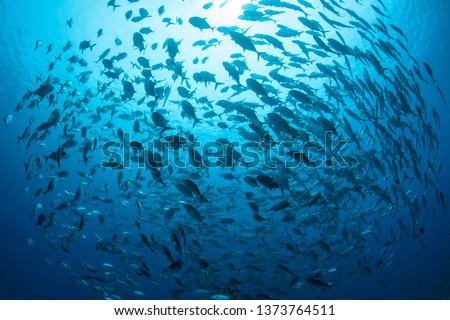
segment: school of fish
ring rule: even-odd
[[[26,191],[36,200],[30,216],[52,249],[59,250],[68,258],[62,265],[76,282],[104,299],[138,299],[159,288],[169,288],[169,298],[226,299],[294,299],[306,290],[314,297],[345,284],[341,279],[358,273],[372,274],[396,261],[391,249],[400,241],[416,239],[426,231],[420,223],[430,215],[447,211],[445,195],[435,185],[443,164],[438,162],[440,115],[421,93],[428,87],[445,103],[445,98],[428,63],[417,61],[409,50],[408,35],[391,22],[383,0],[335,0],[171,1],[171,6],[161,1],[105,0],[105,9],[118,27],[127,26],[128,36],[106,41],[107,35],[118,31],[101,28],[87,39],[69,39],[61,49],[46,40],[36,40],[33,54],[50,61],[13,111],[4,118],[5,126],[21,130],[18,140],[26,150],[25,169],[29,186]],[[215,24],[214,16],[238,1],[239,11],[225,13],[234,16],[233,24]],[[82,28],[75,17],[66,20],[67,33]],[[27,117],[23,128],[14,119]],[[70,259],[72,255],[83,257],[82,261]]]

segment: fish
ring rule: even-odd
[[[189,23],[196,28],[197,28],[201,31],[209,29],[211,29],[213,32],[215,28],[210,26],[206,20],[206,18],[202,18],[195,16],[188,19]]]
[[[53,44],[49,44],[47,47],[46,56],[48,54],[53,50],[54,46]]]
[[[289,207],[290,207],[291,204],[287,201],[283,201],[283,202],[276,204],[269,209],[269,211],[281,211]]]
[[[41,101],[54,90],[54,86],[52,84],[48,83],[44,83],[38,88],[36,90],[32,92],[30,91],[31,94],[39,96],[40,100]]]
[[[61,160],[65,159],[67,156],[68,155],[67,152],[65,152],[63,147],[57,147],[59,148],[55,151],[51,153],[48,156],[44,155],[46,162],[50,159],[57,163],[58,167],[59,168],[60,168],[61,162]]]
[[[223,85],[223,83],[217,82],[215,78],[215,75],[206,71],[200,71],[202,72],[197,72],[193,74],[193,79],[197,82],[201,82],[205,84],[205,88],[209,83],[214,83],[215,85],[215,89],[216,89],[221,85]]]
[[[51,177],[46,189],[45,190],[43,193],[43,195],[46,195],[48,193],[53,192],[59,179],[55,176],[54,176],[52,177]]]
[[[196,114],[195,109],[192,104],[188,101],[186,100],[182,100],[181,102],[181,106],[183,110],[183,112],[193,120],[194,120],[193,125],[194,128],[196,124],[201,122],[201,119],[198,118]]]
[[[400,242],[424,239],[433,228],[431,218],[448,211],[447,196],[438,183],[445,169],[445,161],[440,161],[441,135],[445,99],[436,69],[418,59],[417,51],[408,45],[410,34],[393,20],[383,1],[349,3],[335,0],[284,0],[179,2],[151,7],[138,0],[107,0],[98,15],[113,21],[108,27],[98,24],[88,32],[80,16],[54,22],[64,30],[64,42],[51,35],[38,34],[21,53],[35,64],[18,71],[28,90],[18,85],[17,100],[5,107],[4,122],[17,148],[23,148],[15,160],[24,169],[25,184],[19,191],[29,195],[29,214],[39,233],[29,238],[43,237],[50,249],[73,255],[62,265],[76,284],[89,288],[87,293],[102,299],[151,298],[153,293],[160,293],[161,298],[268,299],[292,299],[301,294],[326,299],[337,283],[345,287],[349,275],[374,276],[378,268],[388,268],[400,258],[393,254]],[[370,260],[365,242],[381,249]],[[8,82],[17,83],[17,75],[9,74]],[[396,215],[396,223],[385,225]],[[150,283],[153,291],[142,289]]]
[[[246,49],[248,51],[256,52],[258,60],[262,53],[257,51],[257,50],[253,42],[250,38],[239,32],[233,31],[229,33],[229,34],[232,40],[244,50],[245,53]]]
[[[328,282],[324,282],[321,280],[313,277],[309,277],[305,279],[305,282],[313,286],[321,288],[330,288],[334,285],[332,283]]]
[[[112,7],[114,12],[115,10],[115,9],[121,6],[122,5],[117,5],[116,2],[116,0],[108,0],[107,7]]]
[[[163,15],[165,12],[165,7],[164,6],[160,6],[158,9],[158,12],[159,16]]]
[[[247,87],[254,92],[259,96],[268,96],[268,94],[265,89],[263,85],[256,80],[252,78],[250,78],[246,80]]]
[[[423,64],[429,76],[433,81],[433,83],[436,83],[432,69],[428,64],[429,63],[423,62]]]
[[[267,221],[268,221],[271,219],[265,218],[259,214],[257,213],[253,213],[253,215],[252,216],[255,221],[259,223]]]
[[[203,219],[200,213],[196,208],[191,205],[187,203],[186,202],[183,206],[184,208],[191,218],[201,223],[203,222]]]
[[[83,190],[81,186],[79,186],[72,200],[69,202],[71,207],[73,207],[75,203],[79,202],[81,199],[83,194]]]
[[[181,45],[181,41],[179,42],[175,41],[173,38],[169,38],[164,42],[163,47],[163,49],[166,49],[166,51],[171,59],[174,60],[178,53],[180,53],[179,48],[180,43]]]
[[[228,62],[224,62],[222,63],[225,69],[228,73],[231,78],[236,81],[236,83],[240,86],[241,86],[240,81],[240,74],[241,74],[237,68],[235,66]]]
[[[81,43],[80,41],[79,48],[82,52],[83,53],[85,49],[90,49],[91,52],[93,49],[96,45],[97,44],[91,44],[91,41],[82,41]]]
[[[102,53],[99,57],[97,61],[95,62],[97,63],[105,59],[109,54],[111,50],[109,47],[108,49],[107,49],[104,51]]]
[[[145,41],[141,33],[137,32],[136,31],[133,35],[133,46],[139,49],[140,52],[144,51],[146,47],[145,44],[144,46]]]
[[[178,211],[178,208],[170,208],[165,212],[164,217],[164,223],[165,225],[169,224],[172,219],[177,211]]]
[[[4,119],[3,117],[4,124],[5,122],[5,126],[7,129],[10,125],[13,119],[13,118],[12,114],[8,114]],[[25,132],[22,136],[22,138],[18,137],[18,142],[24,138],[25,134]]]
[[[213,2],[209,2],[203,5],[203,9],[207,10],[211,8],[212,7],[214,3]]]
[[[140,233],[142,234],[140,234],[141,240],[150,251],[154,251],[154,250],[145,234]]]

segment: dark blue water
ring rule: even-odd
[[[48,109],[45,100],[39,108],[15,113],[14,108],[28,90],[37,90],[35,76],[42,74],[45,81],[49,64],[69,39],[74,47],[63,55],[51,73],[63,79],[70,78],[82,98],[88,88],[97,93],[97,80],[108,82],[95,62],[105,49],[112,48],[111,55],[126,51],[128,58],[117,62],[132,79],[140,73],[130,65],[141,53],[133,47],[132,34],[144,26],[155,30],[147,39],[148,48],[142,55],[150,59],[150,64],[164,63],[168,57],[162,43],[169,37],[182,41],[175,61],[185,61],[184,70],[197,97],[207,96],[212,102],[231,95],[234,89],[219,94],[221,88],[235,84],[222,67],[232,53],[242,53],[252,70],[241,77],[243,85],[252,72],[265,75],[276,67],[266,65],[251,51],[245,51],[218,31],[196,29],[187,21],[194,15],[206,17],[211,26],[237,25],[251,28],[248,34],[274,34],[274,22],[245,22],[236,18],[243,10],[237,11],[246,1],[233,0],[219,8],[220,1],[215,1],[210,11],[200,8],[209,1],[148,4],[142,0],[135,4],[122,0],[115,12],[102,1],[55,1],[35,2],[19,1],[0,1],[0,105],[2,118],[12,113],[13,117],[9,127],[0,126],[1,141],[0,248],[0,299],[100,299],[107,298],[156,299],[165,298],[208,299],[217,294],[232,296],[227,285],[230,279],[238,279],[240,298],[265,297],[303,299],[442,299],[450,297],[450,218],[435,197],[435,189],[440,190],[448,204],[450,174],[446,139],[449,135],[448,109],[432,83],[420,83],[431,125],[439,140],[437,154],[431,158],[436,169],[442,163],[441,173],[436,177],[426,165],[429,150],[416,143],[413,147],[423,163],[418,167],[431,178],[427,187],[418,183],[412,170],[403,175],[401,187],[408,199],[427,197],[429,211],[420,204],[416,224],[411,228],[410,213],[403,207],[396,210],[362,191],[340,200],[355,203],[351,208],[341,203],[342,209],[335,211],[329,193],[318,207],[305,208],[303,199],[294,203],[292,194],[260,187],[253,188],[242,182],[249,169],[212,169],[196,182],[213,204],[203,204],[180,197],[174,186],[187,175],[177,170],[171,175],[161,170],[166,186],[153,180],[147,169],[141,191],[145,193],[141,232],[136,229],[136,189],[128,199],[117,187],[117,171],[98,169],[79,203],[59,213],[55,224],[45,230],[36,224],[37,217],[30,218],[35,203],[43,203],[42,212],[51,213],[53,200],[70,200],[80,184],[89,182],[77,174],[77,170],[85,173],[106,158],[98,152],[92,154],[88,166],[82,162],[80,145],[70,151],[61,167],[71,174],[46,196],[36,199],[33,195],[39,187],[46,188],[50,177],[58,171],[51,160],[46,163],[42,155],[48,155],[64,142],[62,137],[63,123],[58,124],[44,140],[34,143],[27,152],[25,143],[16,143],[32,116],[35,126],[46,121],[54,107]],[[345,1],[345,5],[373,23],[378,16],[384,23],[400,26],[409,39],[405,46],[419,63],[428,62],[445,97],[450,97],[450,88],[447,81],[450,70],[448,59],[450,31],[447,20],[450,4],[446,0],[384,1],[390,18],[379,16],[369,6],[380,3],[367,0],[363,9],[353,1]],[[181,109],[173,100],[182,100],[175,94],[181,80],[156,71],[157,80],[172,87],[167,117],[176,128],[194,132],[202,142],[219,138],[241,139],[238,133],[242,124],[227,122],[232,129],[220,129],[214,124],[223,120],[217,117],[192,127],[192,119],[182,119]],[[170,237],[180,224],[187,230],[189,242],[182,251],[183,269],[161,279],[161,273],[169,264],[160,247],[164,244],[177,256]],[[74,53],[85,59],[90,67],[75,70],[74,74],[89,70],[95,71],[88,83],[82,84],[66,72],[67,60]],[[272,218],[269,222],[256,223],[242,194],[247,191],[255,192],[264,216]],[[219,89],[192,81],[194,72],[206,70],[216,75],[218,82],[226,82]],[[70,254],[60,248],[71,227],[77,229],[82,212],[87,214],[87,225],[70,244]],[[110,113],[88,129],[88,138],[102,137],[102,142],[115,137],[113,131],[102,128]],[[41,155],[42,168],[34,179],[27,180],[24,164],[32,153]],[[115,253],[103,252],[95,248],[100,238],[110,241],[117,234],[124,236]],[[205,228],[189,219],[180,201],[185,201],[197,207],[205,220]],[[134,100],[125,103],[119,114],[140,109],[149,116],[151,111],[146,105],[136,106],[144,91],[141,84]],[[86,106],[87,112],[75,113],[83,124],[91,123],[87,116],[99,106],[109,104],[95,97]],[[218,37],[222,42],[219,46],[203,51],[191,45],[195,40]],[[142,6],[153,16],[138,23],[126,21],[124,14],[131,9],[135,15]],[[296,18],[302,14],[287,12],[285,19],[277,22],[296,30],[306,31]],[[369,150],[379,150],[385,142],[377,137],[375,144],[362,141],[362,150],[352,149],[351,154],[355,156]],[[394,198],[392,178],[380,176],[374,181]],[[167,226],[163,222],[164,208],[181,207],[173,222]],[[286,197],[293,205],[284,212],[270,212],[266,210]],[[156,252],[152,254],[140,240],[140,233],[154,236]],[[309,284],[304,280],[314,276],[334,284],[329,288],[320,288]],[[349,234],[354,241],[343,243],[341,231],[347,227],[346,218],[353,221],[351,231],[359,235]],[[136,274],[142,257],[153,273],[150,279]],[[319,223],[306,227],[303,218],[318,211],[320,215]],[[253,92],[245,92],[235,101],[261,102]],[[89,40],[98,45],[82,54],[78,48],[80,41]],[[338,231],[326,229],[333,213],[339,215]],[[356,46],[363,45],[346,29],[340,29],[345,38]],[[116,119],[113,123],[132,133],[132,122]],[[122,90],[121,77],[109,86],[119,96]],[[289,66],[280,70],[292,77],[303,71]],[[332,28],[320,19],[316,11],[309,10],[315,18],[336,38]],[[320,238],[332,247],[328,255],[316,244]],[[431,110],[434,106],[441,119],[440,129],[432,119]],[[310,0],[314,7],[339,21],[317,1]],[[377,156],[382,160],[399,159],[398,151],[392,150],[392,154]],[[257,50],[282,55],[276,49],[257,45]],[[424,135],[404,133],[412,141],[420,141]],[[113,204],[91,200],[95,195],[112,200]],[[292,222],[279,222],[285,213],[296,217]],[[164,26],[160,20],[168,16],[175,25]],[[297,236],[290,231],[297,226],[307,235]],[[280,38],[287,47],[292,50],[292,38]],[[135,169],[125,170],[126,180],[137,174]],[[409,118],[420,134],[418,116]],[[367,67],[382,88],[387,84]],[[222,218],[234,218],[231,225],[218,223]],[[194,238],[203,246],[200,252],[191,244]],[[195,57],[207,57],[205,64],[192,62]],[[277,265],[287,266],[294,274],[283,273]],[[82,279],[83,275],[98,276],[102,281]],[[395,61],[385,57],[384,65],[394,67]],[[227,173],[240,178],[231,181],[222,177]],[[35,40],[43,40],[43,45],[35,52]],[[66,92],[58,100],[57,108],[62,108]],[[319,178],[338,179],[320,171]],[[96,272],[86,270],[82,264],[94,265]],[[120,47],[113,44],[116,36],[124,41]],[[307,184],[320,179],[312,175],[306,178]],[[199,257],[208,261],[209,267],[199,265]],[[104,225],[98,222],[98,212],[106,218]],[[408,225],[407,231],[400,229],[399,219]],[[46,56],[45,51],[51,42],[55,48]],[[70,29],[65,23],[72,17],[75,24]],[[157,10],[165,4],[165,13],[159,16]],[[231,270],[228,262],[233,262],[240,271]],[[293,286],[288,286],[294,275],[299,277]],[[96,39],[99,28],[104,29],[104,35]],[[293,244],[296,249],[290,252],[285,244]],[[257,265],[261,272],[243,266]],[[300,186],[291,178],[292,190]],[[150,50],[151,43],[159,43],[156,50]],[[359,62],[354,71],[361,72],[363,67]],[[400,130],[389,126],[398,138]],[[260,119],[268,112],[257,110]],[[321,91],[317,94],[329,101],[327,95]],[[105,183],[111,188],[108,193],[103,192]],[[357,224],[350,217],[361,215]],[[81,142],[79,128],[73,131]],[[388,240],[393,244],[382,250]],[[305,68],[314,72],[312,63]],[[430,79],[422,66],[422,75]],[[273,82],[277,90],[283,90]]]

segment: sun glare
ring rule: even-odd
[[[210,10],[210,19],[212,24],[219,25],[229,25],[227,26],[235,25],[239,21],[238,16],[242,14],[243,11],[241,7],[245,4],[250,3],[250,0],[215,0],[213,6]]]

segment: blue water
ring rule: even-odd
[[[360,193],[342,201],[355,203],[353,207],[333,212],[329,193],[320,207],[305,208],[296,203],[285,211],[295,216],[294,222],[280,223],[283,212],[263,212],[289,195],[262,187],[252,188],[242,181],[247,169],[209,169],[208,175],[196,181],[212,204],[199,204],[181,197],[174,186],[187,175],[177,170],[171,175],[163,171],[164,186],[153,179],[147,170],[142,190],[146,195],[141,221],[143,232],[137,231],[136,193],[128,200],[117,189],[117,171],[99,169],[78,204],[59,213],[55,224],[45,230],[36,224],[37,216],[30,218],[34,204],[43,203],[42,212],[51,213],[51,201],[72,198],[80,183],[88,181],[74,171],[86,172],[106,158],[99,153],[92,153],[88,166],[82,162],[82,152],[74,148],[60,166],[71,174],[47,195],[36,200],[33,195],[40,186],[44,188],[58,169],[41,157],[40,177],[27,181],[24,164],[31,153],[50,155],[64,141],[61,137],[64,124],[58,124],[46,139],[32,144],[28,153],[25,143],[16,143],[32,116],[35,126],[48,120],[52,109],[43,101],[40,109],[13,111],[27,90],[37,90],[35,76],[42,74],[45,81],[49,64],[69,39],[73,46],[51,72],[62,79],[70,78],[82,98],[88,87],[97,94],[97,79],[107,83],[107,78],[99,75],[102,68],[95,62],[105,49],[111,48],[111,55],[126,51],[128,58],[117,62],[132,79],[140,73],[130,65],[141,55],[132,40],[133,33],[144,27],[151,27],[156,32],[144,37],[148,46],[143,54],[152,65],[165,62],[168,56],[162,44],[169,37],[181,42],[175,61],[185,61],[184,70],[197,97],[206,96],[212,101],[229,98],[234,89],[220,94],[222,87],[235,85],[221,65],[233,53],[242,53],[252,72],[267,76],[275,67],[265,65],[255,52],[245,51],[218,30],[196,30],[188,21],[191,16],[206,17],[212,27],[238,25],[249,29],[248,34],[264,33],[274,35],[274,22],[248,22],[237,19],[239,7],[248,1],[231,0],[219,9],[220,1],[215,1],[211,10],[201,8],[208,1],[165,1],[129,3],[122,0],[114,11],[103,1],[34,1],[0,1],[0,106],[2,118],[12,113],[13,118],[8,128],[0,124],[2,139],[0,213],[0,299],[101,299],[105,298],[152,299],[209,299],[216,294],[231,295],[226,284],[231,279],[239,279],[238,288],[243,298],[256,298],[259,293],[275,298],[310,299],[440,299],[450,298],[450,219],[436,199],[434,187],[427,186],[428,211],[421,205],[415,232],[400,230],[398,219],[410,223],[408,211],[404,208],[395,210]],[[398,25],[408,37],[407,48],[418,62],[428,62],[445,97],[450,98],[449,76],[450,30],[447,17],[450,5],[447,0],[393,1],[385,0],[389,18],[381,18],[385,23]],[[449,135],[448,110],[432,83],[420,83],[433,129],[438,136],[439,148],[433,160],[436,168],[443,162],[441,173],[436,178],[426,165],[427,151],[418,145],[416,150],[424,164],[420,166],[449,203],[449,147],[445,140]],[[175,93],[182,79],[172,79],[170,71],[155,72],[157,79],[172,86],[167,109],[171,110],[166,116],[175,127],[194,132],[201,142],[219,138],[239,139],[239,124],[229,129],[219,129],[214,123],[224,120],[217,117],[192,127],[193,120],[180,117],[181,109],[172,100],[182,100]],[[183,268],[178,274],[166,275],[161,282],[161,271],[170,264],[158,246],[152,254],[141,241],[140,234],[153,235],[157,243],[164,244],[177,256],[170,237],[181,223],[188,232],[188,245],[182,250]],[[357,252],[345,251],[353,245],[340,242],[344,217],[362,214],[358,228],[353,228],[364,240],[354,245]],[[70,244],[70,254],[60,249],[70,226],[77,226],[83,210],[76,207],[85,207],[89,214],[86,226]],[[270,222],[256,223],[242,194],[247,191],[255,192],[263,216],[271,217]],[[366,0],[363,8],[354,1],[345,1],[346,5],[372,23],[378,17],[369,4],[380,6],[378,2]],[[102,252],[95,249],[99,238],[110,240],[116,233],[128,239],[119,244],[120,252]],[[111,113],[104,113],[100,124],[93,124],[88,131],[88,138],[114,139],[113,131],[102,128]],[[424,194],[424,186],[417,183],[410,170],[402,186],[410,199]],[[214,84],[194,83],[193,74],[204,70],[215,74],[217,81],[226,83],[214,91]],[[186,201],[198,208],[205,222],[204,228],[189,218],[179,201]],[[149,107],[135,105],[144,92],[141,84],[134,97],[118,114],[140,110],[150,115]],[[90,66],[66,74],[67,60],[74,53],[86,60]],[[136,16],[140,7],[145,7],[152,17],[137,23],[125,20],[124,14],[131,9]],[[222,40],[219,46],[202,51],[191,44],[197,40],[214,38]],[[279,24],[304,31],[295,13],[287,12]],[[323,281],[332,283],[331,288],[318,288],[304,281],[319,272]],[[321,212],[321,221],[308,228],[299,221],[313,212]],[[107,279],[103,282],[80,279],[83,274],[94,275],[81,266],[86,263],[96,268],[95,276]],[[163,222],[164,209],[171,206],[181,208],[168,226]],[[135,274],[142,257],[153,273],[150,279]],[[334,213],[340,214],[339,233],[325,228]],[[273,269],[277,265],[287,266],[299,279],[288,289],[292,276]],[[340,29],[343,36],[355,46],[363,45],[350,30]],[[115,131],[119,126],[131,134],[133,121],[115,119]],[[73,76],[87,70],[95,71],[86,84],[82,84]],[[252,91],[240,95],[236,101],[261,102]],[[85,39],[98,45],[82,54],[77,45]],[[363,140],[362,151],[354,149],[351,154],[381,148],[380,142],[368,145]],[[93,97],[86,107],[95,113],[96,107],[109,104]],[[279,72],[292,77],[304,71],[287,66]],[[393,181],[380,175],[376,183],[387,190]],[[274,47],[256,45],[258,51],[281,55]],[[433,106],[441,118],[440,130],[430,116]],[[280,38],[288,51],[294,51],[293,38]],[[316,243],[323,238],[332,248],[328,255]],[[109,86],[120,95],[122,90],[121,77]],[[90,199],[94,195],[113,200],[113,204],[100,203]],[[336,20],[341,19],[322,9],[320,1],[310,0],[314,6]],[[298,236],[287,230],[297,225],[307,236]],[[333,30],[315,12],[308,10],[328,30]],[[200,253],[192,246],[192,239],[198,239],[203,249]],[[217,223],[220,219],[231,217],[236,221],[230,225]],[[383,87],[386,83],[372,70],[370,75]],[[227,173],[239,176],[238,180],[227,180],[220,176]],[[124,171],[127,180],[136,175],[135,168]],[[91,123],[84,112],[76,116],[85,124]],[[160,20],[168,16],[175,25],[164,26]],[[209,262],[206,270],[199,265],[199,256]],[[263,272],[243,268],[247,264],[257,265]],[[95,211],[105,216],[105,224],[99,224]],[[68,93],[63,93],[56,107],[61,108]],[[204,64],[191,62],[196,58],[208,57]],[[227,262],[233,262],[240,271],[231,271]],[[157,9],[164,3],[165,11],[160,18]],[[117,36],[124,42],[120,47],[113,44]],[[35,52],[35,40],[42,40],[42,46]],[[46,56],[45,51],[51,42],[55,48]],[[245,72],[240,81],[243,85],[251,72]],[[286,243],[294,244],[296,251],[286,250]],[[70,17],[75,22],[71,29],[65,24]],[[193,100],[200,118],[204,111]],[[306,65],[305,73],[312,72],[314,64]],[[389,239],[394,243],[380,255]],[[268,111],[256,110],[261,120]],[[362,71],[362,64],[355,64],[355,73]],[[318,261],[311,258],[310,250],[319,255]],[[316,176],[302,177],[312,184]],[[97,38],[99,28],[104,29],[104,35]],[[386,64],[392,68],[394,63],[386,57]],[[156,50],[149,49],[153,43],[159,43]],[[408,136],[418,142],[422,136]],[[106,183],[110,189],[108,193],[102,191]],[[188,289],[179,291],[183,282]],[[73,130],[80,142],[79,130]],[[310,80],[311,87],[320,80]],[[423,67],[422,76],[429,77]],[[345,60],[334,57],[343,65]],[[121,201],[129,201],[128,208]]]

